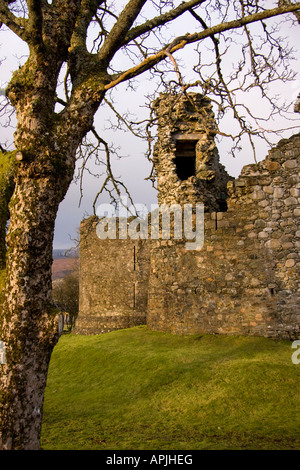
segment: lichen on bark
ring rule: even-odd
[[[0,270],[3,270],[5,268],[6,260],[6,237],[7,225],[9,218],[9,207],[8,209],[9,202],[13,193],[14,187],[15,161],[14,156],[15,152],[0,152]]]

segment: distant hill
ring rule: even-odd
[[[55,259],[70,258],[74,257],[77,258],[78,256],[78,248],[76,247],[70,247],[72,248],[64,249],[53,249],[53,257],[54,261]]]
[[[54,260],[57,259],[65,258],[65,254],[66,250],[64,249],[54,249],[53,252],[53,258]]]
[[[77,248],[71,248],[69,249],[57,249],[53,250],[52,279],[53,281],[64,277],[71,272],[78,268],[78,252]]]

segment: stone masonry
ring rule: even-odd
[[[153,160],[157,178],[158,198],[159,205],[168,204],[204,203],[206,211],[214,210],[223,211],[226,207],[227,183],[231,178],[219,162],[219,156],[215,141],[215,137],[217,130],[211,103],[208,98],[200,94],[191,93],[186,95],[161,94],[159,98],[154,102],[153,107],[158,119],[158,137],[154,147]]]
[[[261,163],[244,167],[239,178],[228,183],[228,212],[205,214],[205,237],[202,251],[186,251],[183,241],[163,240],[156,242],[152,248],[147,320],[148,327],[157,330],[188,334],[195,333],[218,333],[267,336],[277,338],[299,338],[300,332],[300,223],[300,180],[299,176],[300,162],[300,134],[288,140],[282,140]]]
[[[297,339],[300,334],[300,258],[300,134],[281,140],[262,162],[245,166],[237,179],[230,178],[218,161],[218,155],[214,145],[213,119],[208,100],[200,95],[191,95],[192,103],[197,102],[198,116],[189,100],[175,103],[160,96],[158,103],[159,129],[154,158],[157,176],[160,204],[192,202],[205,202],[205,228],[204,245],[200,251],[186,250],[185,239],[155,240],[100,240],[96,234],[97,218],[93,217],[83,221],[81,227],[80,268],[80,310],[75,332],[87,334],[95,334],[146,323],[150,329],[181,334],[201,334],[205,333],[266,336],[274,338]],[[195,170],[190,165],[190,174],[182,174],[183,168],[175,161],[179,151],[183,158],[194,158]],[[163,117],[169,108],[172,102],[172,114],[178,105],[179,112],[172,117],[173,128],[168,118]],[[207,127],[201,124],[199,115],[209,115]],[[187,134],[193,136],[194,147],[189,145]],[[186,127],[184,123],[184,110],[189,112]],[[204,150],[204,143],[211,139],[210,144]],[[180,141],[188,144],[182,148]],[[189,157],[195,147],[196,153]]]
[[[147,299],[149,272],[149,246],[140,240],[129,240],[112,239],[102,240],[97,237],[96,230],[98,217],[91,217],[81,222],[80,263],[79,308],[79,314],[76,324],[75,333],[86,334],[92,334],[105,333],[117,329],[126,328],[146,323]]]

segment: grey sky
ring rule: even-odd
[[[113,159],[113,167],[116,176],[123,180],[130,191],[135,203],[147,204],[156,203],[156,193],[150,181],[144,181],[151,169],[149,162],[145,159],[146,144],[128,132],[116,131],[109,129],[108,109],[101,107],[95,118],[95,126],[98,132],[108,143],[112,143],[117,147],[121,147],[119,152],[123,157],[119,160]],[[61,204],[57,217],[54,244],[54,248],[66,248],[71,246],[75,243],[71,240],[77,238],[77,231],[83,217],[92,214],[92,204],[95,196],[99,190],[103,180],[92,177],[86,173],[83,182],[83,197],[79,208],[80,189],[78,184],[72,183],[64,200]],[[144,107],[145,103],[144,95],[154,89],[154,84],[149,78],[149,74],[140,78],[135,91],[127,90],[127,84],[122,84],[114,92],[114,101],[119,112],[121,113],[129,111],[133,114],[147,117],[147,112]],[[26,46],[10,32],[1,33],[0,40],[1,58],[6,57],[0,68],[0,89],[4,89],[13,71],[24,58],[27,52]],[[230,146],[230,140],[225,140],[218,145],[221,162],[232,176],[238,176],[243,166],[254,162],[250,147],[245,147],[235,160],[228,153]],[[295,101],[300,88],[300,80],[296,79],[293,83],[277,85],[276,91],[284,96],[289,101]],[[296,30],[291,31],[283,24],[283,35],[290,36],[290,42],[299,53],[299,36]],[[5,141],[12,142],[13,128],[0,128],[0,141],[5,144]],[[189,25],[182,21],[176,30],[176,35],[185,34],[189,29]],[[258,159],[260,160],[265,157],[268,150],[266,145],[260,144],[258,148]],[[181,53],[187,62],[194,61],[192,47]],[[261,112],[263,112],[263,103],[257,97],[256,110],[262,106]],[[281,126],[281,120],[268,124],[272,126]],[[108,198],[104,196],[97,203],[108,202]],[[294,68],[299,72],[299,62],[294,62]],[[290,131],[286,133],[287,137],[297,131]],[[253,100],[253,95],[249,97],[249,101]],[[99,171],[99,167],[95,167],[95,171]],[[184,74],[186,69],[182,69]],[[243,98],[247,100],[247,96]]]

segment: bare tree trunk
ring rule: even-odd
[[[15,189],[9,205],[10,215],[9,230],[6,239],[7,246],[6,267],[6,281],[0,313],[0,339],[5,345],[6,364],[0,365],[0,449],[39,449],[42,418],[43,401],[49,363],[52,351],[59,338],[58,328],[60,313],[54,306],[52,300],[52,248],[55,220],[59,204],[65,195],[74,174],[76,150],[83,137],[91,128],[94,113],[99,103],[86,99],[85,87],[77,93],[75,103],[70,110],[59,115],[55,113],[55,90],[61,62],[54,56],[44,60],[38,55],[32,54],[22,68],[15,72],[8,89],[8,97],[16,109],[18,124],[15,136],[15,146],[19,153],[19,162],[16,167],[15,176]]]
[[[0,388],[1,392],[0,413],[0,449],[29,450],[39,449],[44,392],[51,353],[59,337],[58,325],[59,313],[53,306],[51,299],[51,287],[52,247],[55,219],[59,203],[64,196],[70,183],[70,172],[59,171],[56,175],[47,171],[47,164],[37,166],[37,159],[40,163],[43,159],[39,156],[32,165],[23,164],[24,168],[19,171],[13,196],[10,205],[10,224],[7,239],[7,279],[1,319],[1,339],[6,345],[6,364],[0,366]]]

